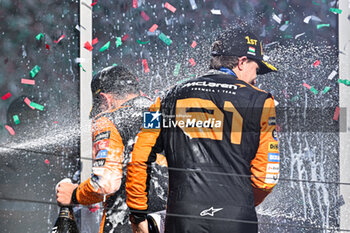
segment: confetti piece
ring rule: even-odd
[[[44,35],[45,34],[41,33],[37,35],[36,38],[36,39],[40,41],[44,36]]]
[[[18,115],[14,115],[13,118],[14,121],[17,126],[20,122]]]
[[[285,97],[285,98],[289,98],[289,96],[286,90],[284,89],[283,88],[283,93]]]
[[[149,30],[150,32],[154,32],[158,27],[157,23],[156,25],[155,23]]]
[[[164,6],[166,8],[172,12],[175,13],[176,9],[176,8],[167,2],[166,2]]]
[[[331,88],[332,87],[326,86],[322,92],[322,94],[326,94]]]
[[[341,12],[343,11],[337,8],[330,8],[329,10],[334,13],[339,14],[343,13]]]
[[[164,34],[162,33],[160,33],[159,38],[160,39],[169,46],[170,45],[172,44],[172,40]]]
[[[306,83],[302,83],[304,84],[302,85],[310,90],[311,88],[311,86]]]
[[[340,112],[340,108],[337,106],[334,113],[333,120],[338,121],[339,116]]]
[[[15,132],[13,128],[7,125],[5,125],[5,127],[12,136],[16,135],[15,134]]]
[[[7,93],[0,98],[3,100],[5,100],[12,96],[10,92]]]
[[[145,74],[146,73],[150,72],[150,70],[148,66],[147,59],[143,59],[142,61],[144,69]]]
[[[98,206],[97,204],[93,206],[89,206],[88,208],[92,213],[96,212],[99,208],[99,204]]]
[[[281,24],[281,20],[282,22],[281,18],[274,13],[273,12],[272,17],[278,24]]]
[[[317,90],[312,86],[311,85],[310,91],[314,93],[314,94],[318,94],[319,93],[318,90]]]
[[[338,79],[338,83],[341,83],[347,86],[350,86],[350,80],[342,79]]]
[[[86,60],[84,58],[80,58],[78,57],[74,59],[74,62],[77,63],[84,63]]]
[[[133,0],[133,8],[137,8],[137,3],[138,1],[137,0]]]
[[[79,32],[80,30],[80,26],[78,25],[76,25],[75,30],[76,28]]]
[[[221,15],[221,10],[219,9],[212,9],[211,12],[213,15]]]
[[[190,62],[192,66],[195,66],[196,64],[195,60],[192,58],[188,60],[190,61],[188,62]]]
[[[295,39],[296,39],[305,34],[305,32],[304,32],[300,34],[297,34],[295,37]]]
[[[178,76],[179,74],[180,69],[181,65],[182,64],[178,63],[175,65],[175,68],[173,74],[174,76]]]
[[[320,65],[320,61],[318,60],[316,60],[313,64],[313,65],[315,68],[319,66]]]
[[[281,31],[285,31],[288,27],[290,25],[286,24],[284,24],[278,29]]]
[[[45,48],[48,50],[50,50],[50,46],[47,44],[45,44]]]
[[[55,124],[56,124],[59,122],[57,121],[52,122]]]
[[[317,29],[319,29],[323,27],[328,27],[331,25],[329,24],[318,24],[317,27]]]
[[[27,79],[21,79],[21,82],[22,84],[35,85],[35,80]]]
[[[44,163],[48,165],[50,164],[50,161],[47,159],[46,160],[45,158]]]
[[[122,38],[121,37],[117,37],[116,42],[116,46],[117,48],[122,45]]]
[[[92,45],[94,45],[98,43],[98,38],[97,37],[92,40]]]
[[[190,5],[191,3],[192,10],[196,10],[198,8],[196,3],[195,0],[190,0]]]
[[[97,4],[97,0],[95,0],[92,4],[91,2],[91,7]]]
[[[44,106],[41,105],[34,102],[30,102],[30,106],[34,107],[36,109],[43,111],[44,110]]]
[[[311,15],[304,18],[304,23],[308,24],[310,20],[321,22],[323,21],[318,17],[313,15]]]
[[[34,78],[40,70],[41,69],[37,64],[30,72],[31,77]]]
[[[151,18],[143,11],[141,11],[141,17],[146,21],[147,21]]]
[[[197,42],[195,41],[193,41],[191,45],[192,48],[195,48],[197,46]]]
[[[129,36],[127,33],[126,35],[124,35],[121,39],[123,43],[126,41]]]
[[[278,101],[274,99],[275,106],[278,106],[279,104],[279,102]]]
[[[36,109],[30,105],[31,101],[30,102],[29,98],[26,97],[24,100],[24,102],[32,109]]]
[[[333,70],[329,76],[328,77],[329,80],[331,80],[337,75],[337,71]]]
[[[54,43],[56,43],[56,44],[60,42],[64,37],[65,39],[65,35],[64,34],[56,41],[55,39]]]
[[[299,96],[297,95],[298,96],[293,96],[295,97],[291,98],[291,102],[295,102],[295,101],[299,100]]]
[[[144,44],[150,43],[149,42],[151,41],[147,41],[143,42],[141,40],[137,40],[137,43],[145,45]]]
[[[110,45],[110,41],[108,41],[104,46],[100,48],[99,52],[103,52],[108,49]]]
[[[93,48],[89,41],[87,41],[86,43],[85,41],[84,48],[85,48],[90,51],[94,50],[93,49]]]
[[[80,66],[85,73],[86,71],[79,62],[79,68]]]
[[[314,1],[311,2],[315,5],[320,5],[320,4]]]

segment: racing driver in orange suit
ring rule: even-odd
[[[147,215],[150,204],[149,197],[150,176],[149,169],[151,162],[156,159],[156,153],[164,151],[168,163],[169,177],[169,186],[165,225],[165,233],[258,233],[258,226],[255,208],[272,190],[279,178],[279,156],[274,99],[272,95],[254,86],[257,74],[264,74],[278,70],[263,59],[262,43],[257,36],[245,29],[239,28],[231,28],[220,35],[212,46],[211,71],[206,75],[190,80],[171,89],[164,98],[158,98],[152,106],[144,119],[144,124],[132,152],[131,161],[128,165],[126,186],[127,202],[131,212],[130,217],[134,232],[147,233]]]

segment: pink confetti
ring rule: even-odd
[[[143,59],[142,61],[144,68],[144,72],[146,73],[150,72],[150,70],[148,66],[147,59]]]
[[[50,46],[47,44],[45,44],[45,48],[48,50],[50,50]]]
[[[141,11],[141,15],[144,20],[147,21],[151,18],[143,11]]]
[[[93,48],[89,42],[87,42],[89,41],[85,42],[84,47],[85,48],[90,51],[94,50],[93,49]]]
[[[5,100],[12,96],[10,92],[7,93],[0,98],[3,100]]]
[[[24,100],[24,101],[30,108],[34,110],[35,108],[30,105],[31,101],[30,102],[29,98],[26,97]]]
[[[334,113],[333,120],[338,121],[338,120],[340,113],[340,108],[337,106]]]
[[[176,8],[167,2],[166,2],[164,6],[166,8],[172,12],[175,13],[176,9]]]
[[[99,208],[99,207],[97,204],[93,206],[89,206],[88,208],[92,213],[96,212]]]
[[[21,79],[21,82],[22,84],[35,85],[35,80],[27,79]]]
[[[302,85],[310,90],[311,88],[311,86],[306,83],[302,83],[304,84]]]
[[[283,93],[286,98],[289,98],[289,96],[286,90],[284,89],[283,88]],[[311,87],[310,86],[310,88],[311,88]]]
[[[65,39],[65,35],[64,34],[56,41],[55,39],[54,43],[56,43],[56,44],[60,42],[64,37]]]
[[[150,32],[154,32],[158,27],[157,23],[156,25],[155,23],[149,30]]]
[[[127,39],[129,36],[128,34],[124,35],[122,38],[122,42],[124,43]]]
[[[320,65],[320,61],[318,60],[316,60],[313,64],[313,65],[315,68],[319,66]]]
[[[47,159],[44,160],[45,164],[49,165],[50,163],[51,162]]]
[[[98,43],[98,38],[97,37],[92,40],[92,45],[94,45]]]
[[[188,60],[190,61],[188,62],[190,62],[192,66],[195,66],[196,64],[195,60],[192,58]]]
[[[12,136],[16,135],[15,134],[15,132],[13,128],[7,125],[5,125],[5,127]]]
[[[91,2],[91,6],[95,6],[93,5],[97,4],[97,0],[95,0],[92,4]]]
[[[59,122],[57,121],[52,122],[56,124]]]
[[[193,41],[191,45],[192,48],[195,48],[197,46],[197,42],[195,41]]]
[[[137,0],[133,0],[133,8],[137,8]]]

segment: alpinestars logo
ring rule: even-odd
[[[204,210],[200,213],[200,216],[204,216],[208,215],[210,216],[214,216],[215,213],[222,210],[224,208],[218,208],[216,209],[212,207],[211,208]]]

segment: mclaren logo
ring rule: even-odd
[[[218,87],[232,89],[236,90],[240,87],[245,87],[245,85],[238,84],[234,85],[235,84],[219,83],[203,81],[199,81],[201,82],[191,82],[184,85],[183,87],[190,87],[194,86],[207,87]]]

